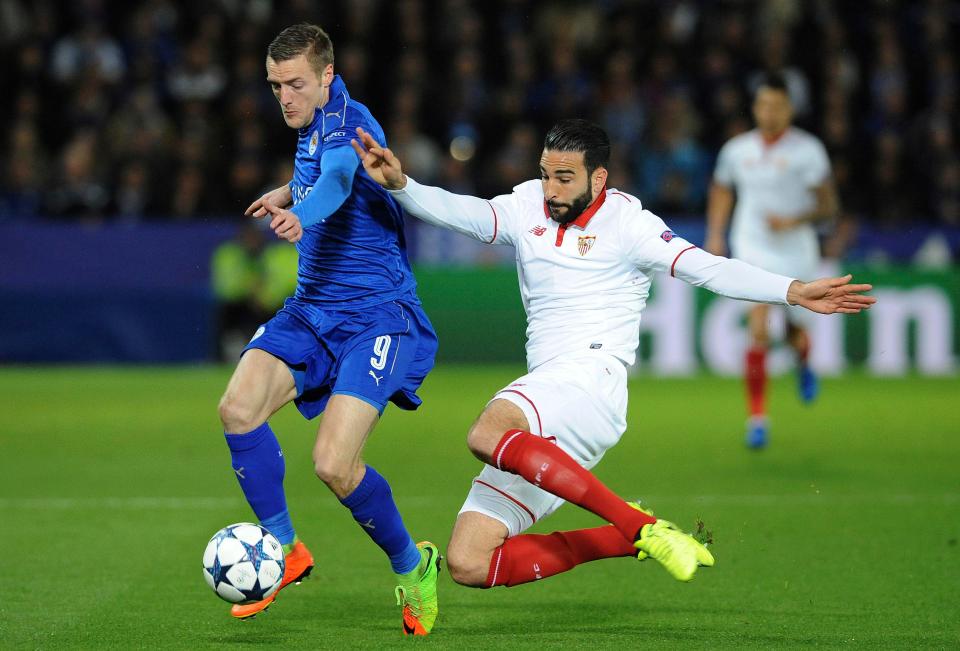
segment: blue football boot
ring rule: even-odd
[[[746,439],[745,441],[748,448],[755,449],[761,449],[765,447],[767,443],[768,433],[768,422],[765,416],[752,416],[748,421],[747,426]]]
[[[801,364],[797,370],[798,390],[801,402],[808,404],[812,403],[816,398],[819,392],[819,383],[817,377],[808,364]]]

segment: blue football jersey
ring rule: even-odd
[[[302,238],[296,245],[299,252],[297,298],[309,302],[336,305],[338,309],[348,309],[381,303],[413,294],[415,281],[408,262],[403,227],[403,212],[397,202],[358,165],[353,182],[352,191],[340,208],[322,222],[305,228]],[[321,174],[321,158],[324,151],[339,147],[349,147],[359,125],[379,142],[386,144],[383,130],[364,105],[351,99],[340,76],[335,75],[328,102],[317,110],[310,126],[300,129],[293,178],[290,184],[294,204],[299,204],[309,193]]]

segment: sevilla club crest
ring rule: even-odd
[[[596,240],[596,236],[578,236],[578,251],[581,256],[585,256],[593,246]]]

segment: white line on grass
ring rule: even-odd
[[[950,505],[960,504],[960,493],[836,494],[820,492],[805,494],[777,494],[665,495],[645,496],[642,501],[649,504],[691,502],[695,504],[768,507],[788,505],[853,505],[868,504],[891,505],[935,504]],[[0,498],[0,509],[28,509],[49,510],[86,509],[138,510],[191,509],[221,509],[243,505],[242,497],[146,497],[38,497]],[[399,496],[398,501],[402,506],[431,505],[449,501],[449,496]],[[334,500],[322,500],[314,504],[322,507],[341,508]]]
[[[49,510],[82,509],[144,510],[157,509],[220,509],[242,504],[242,498],[204,497],[156,497],[44,497],[0,498],[0,508],[44,509]]]
[[[661,496],[647,500],[652,504],[661,501],[689,501],[701,504],[711,504],[741,506],[814,505],[856,505],[860,504],[909,505],[923,503],[955,504],[960,503],[960,493],[900,494],[871,493],[867,494],[838,494],[818,491],[812,493],[798,494],[709,495],[683,496]]]

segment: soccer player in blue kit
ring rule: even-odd
[[[406,410],[416,409],[421,402],[415,393],[432,365],[438,341],[415,293],[415,281],[406,258],[402,211],[394,199],[367,175],[349,142],[359,126],[384,142],[383,130],[365,106],[350,98],[343,80],[333,72],[333,46],[327,34],[316,25],[300,24],[284,29],[267,48],[266,76],[281,107],[286,125],[299,131],[293,181],[254,200],[245,214],[267,219],[278,237],[296,243],[299,256],[297,290],[272,319],[260,327],[247,345],[220,402],[219,411],[237,479],[256,516],[286,547],[286,568],[281,587],[301,581],[313,569],[313,557],[295,533],[287,507],[283,484],[285,465],[281,449],[267,419],[291,399],[308,420],[323,413],[312,454],[316,474],[329,487],[368,536],[385,551],[397,576],[397,604],[403,606],[403,634],[426,635],[432,629],[437,613],[436,587],[440,557],[436,546],[428,542],[415,544],[403,523],[387,480],[362,461],[363,445],[389,401]],[[276,594],[260,602],[232,607],[233,617],[250,618],[270,606]]]

